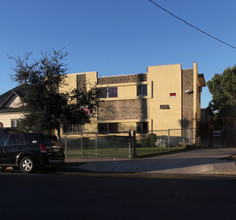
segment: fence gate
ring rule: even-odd
[[[236,146],[236,118],[220,118],[216,119],[209,119],[208,128],[208,146],[211,147],[232,147]],[[202,140],[204,140],[203,136],[202,135]]]

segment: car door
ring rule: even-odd
[[[9,164],[15,164],[16,162],[16,158],[18,154],[22,151],[23,142],[22,139],[21,134],[13,134],[9,137],[7,145],[5,147],[5,152],[6,162]]]
[[[7,162],[6,161],[6,154],[5,147],[7,143],[8,137],[9,136],[0,136],[0,164],[3,163]]]

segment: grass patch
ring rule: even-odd
[[[82,158],[83,159],[95,158],[102,159],[111,159],[115,158],[124,159],[128,159],[129,157],[129,152],[128,148],[100,148],[96,151],[95,149],[83,149],[83,153],[80,149],[68,149],[67,152],[67,158],[70,159]],[[169,154],[171,154],[181,152],[192,150],[194,148],[187,145],[188,146],[174,147],[169,147],[171,148],[165,147],[137,147],[136,150],[136,158],[144,158],[158,156]]]
[[[97,158],[101,159],[110,158],[128,158],[129,155],[128,148],[105,148],[103,149],[98,149],[97,151],[94,149],[83,149],[83,151],[79,150],[73,149],[67,151],[67,158],[82,158],[84,159],[91,158]],[[82,153],[82,157],[81,156],[81,152]]]
[[[188,146],[174,147],[141,147],[136,148],[136,158],[144,158],[158,156],[169,154],[177,153],[187,151],[194,149],[193,147],[186,145]]]

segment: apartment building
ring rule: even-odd
[[[182,136],[184,132],[180,129],[194,128],[196,141],[194,142],[198,142],[198,127],[200,123],[201,112],[200,109],[202,87],[205,87],[205,82],[204,75],[198,73],[198,67],[195,62],[192,69],[182,69],[181,64],[157,66],[149,66],[146,73],[103,77],[98,77],[98,72],[92,72],[73,74],[69,74],[67,78],[67,85],[61,89],[68,91],[81,85],[95,85],[101,90],[101,103],[99,103],[97,115],[92,121],[92,123],[83,127],[83,132],[97,131],[101,133],[116,133],[130,130],[135,130],[139,133],[144,133],[160,130],[176,129],[180,131],[177,135]],[[75,133],[81,130],[80,126],[73,124],[67,133]]]

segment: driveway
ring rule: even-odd
[[[89,162],[79,167],[85,170],[99,172],[119,172],[117,173],[129,172],[133,173],[134,172],[158,173],[195,174],[236,174],[236,166],[233,161],[223,160],[221,159],[236,153],[236,148],[222,148],[203,149],[202,148],[180,153],[172,154],[145,159],[125,160],[96,161]]]

